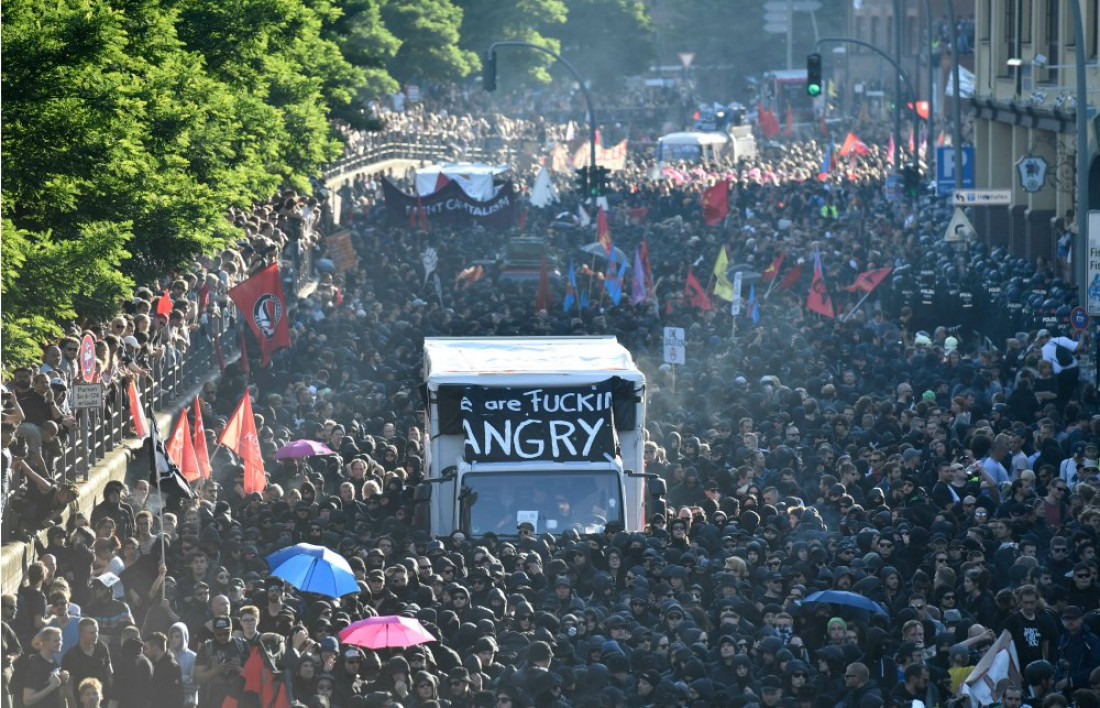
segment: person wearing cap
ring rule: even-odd
[[[212,619],[213,638],[205,641],[199,646],[195,662],[194,675],[195,681],[199,686],[199,706],[221,706],[225,698],[235,692],[240,673],[250,651],[247,643],[243,640],[232,636],[232,620],[227,616],[219,616]]]
[[[1083,621],[1084,612],[1079,605],[1067,605],[1062,611],[1061,616],[1064,632],[1058,642],[1056,670],[1054,687],[1057,691],[1069,692],[1079,688],[1089,688],[1089,673],[1100,664],[1100,640]],[[1092,605],[1089,609],[1094,609],[1097,605]]]

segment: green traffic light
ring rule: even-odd
[[[807,93],[811,96],[817,96],[821,94],[821,86],[817,84],[807,84]]]

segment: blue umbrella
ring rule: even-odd
[[[880,604],[860,594],[841,590],[825,590],[810,594],[802,600],[802,604],[823,603],[838,605],[855,609],[885,615],[889,614]]]
[[[302,591],[334,597],[359,592],[360,588],[346,559],[328,548],[305,543],[301,543],[273,553],[267,557],[273,575],[281,578]]]

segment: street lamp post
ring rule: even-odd
[[[580,74],[570,62],[551,50],[537,44],[525,41],[514,40],[510,41],[493,42],[487,51],[487,55],[494,55],[497,47],[524,47],[545,53],[563,64],[575,77],[580,87],[585,101],[589,119],[590,169],[590,177],[595,180],[597,163],[596,138],[596,121],[593,103],[589,92]]]
[[[1089,253],[1088,247],[1087,218],[1089,203],[1088,177],[1089,171],[1087,125],[1088,98],[1085,69],[1085,46],[1084,29],[1080,6],[1078,0],[1070,0],[1074,29],[1076,76],[1076,87],[1077,191],[1077,236],[1074,242],[1075,275],[1077,280],[1078,304],[1088,307],[1087,261]]]

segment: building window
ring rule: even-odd
[[[982,29],[982,33],[981,40],[985,42],[989,42],[991,38],[992,18],[993,11],[992,0],[985,0],[984,3],[982,15],[984,20],[981,25]]]
[[[1025,45],[1031,44],[1032,40],[1032,26],[1033,22],[1032,17],[1032,0],[1020,0],[1021,5],[1020,12],[1021,21],[1020,28],[1021,41]]]
[[[1018,9],[1016,0],[1005,0],[1004,5],[1005,12],[1003,34],[1009,58],[1020,58],[1017,29],[1017,11]]]

